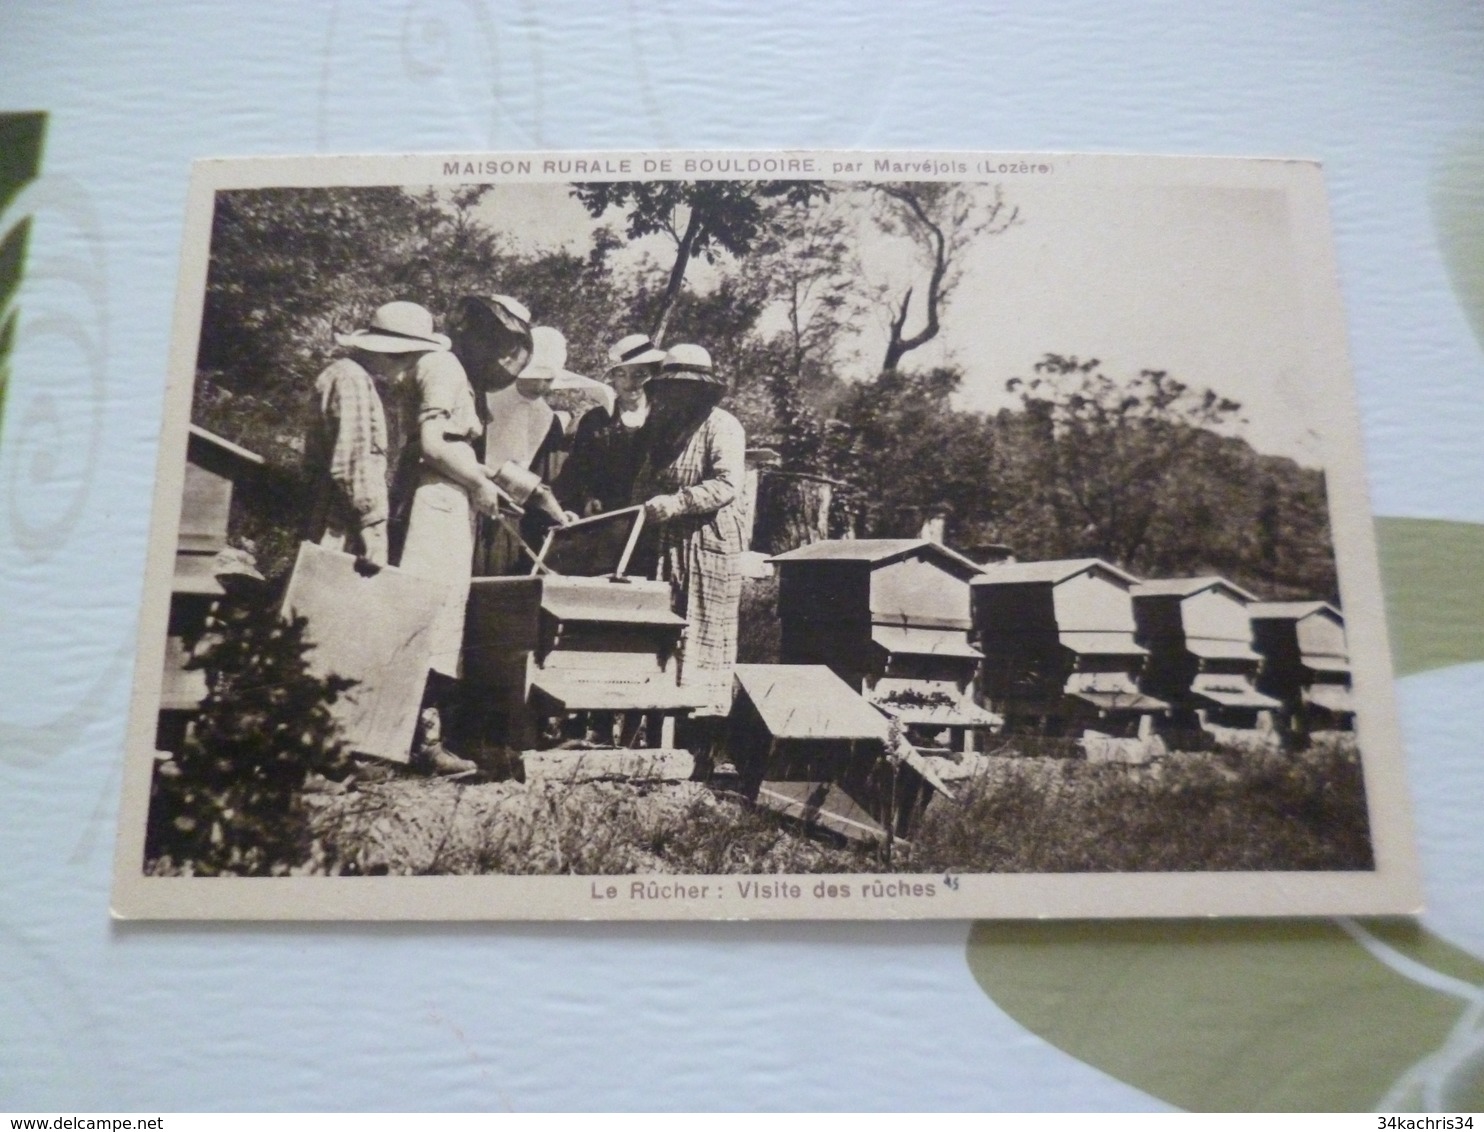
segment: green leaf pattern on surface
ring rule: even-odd
[[[1394,661],[1397,674],[1403,676],[1451,665],[1484,660],[1484,524],[1379,516],[1376,527]]]
[[[967,957],[974,977],[993,1000],[1027,1028],[1074,1056],[1171,1103],[1194,1110],[1478,1109],[1484,1102],[1480,1069],[1484,1059],[1484,964],[1408,922],[1358,924],[1348,921],[1155,921],[975,924]]]
[[[0,421],[2,421],[5,393],[9,377],[7,360],[13,348],[18,316],[13,300],[19,289],[31,227],[31,218],[11,216],[8,211],[20,190],[35,179],[39,172],[46,117],[43,113],[0,113]]]

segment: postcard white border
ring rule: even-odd
[[[1365,473],[1360,418],[1352,382],[1329,216],[1320,167],[1311,160],[1001,153],[996,152],[786,151],[619,151],[208,159],[194,163],[187,204],[141,615],[114,875],[112,914],[123,919],[384,920],[637,920],[1170,917],[1417,914],[1422,890]],[[837,162],[900,162],[924,172],[885,174],[897,180],[1014,182],[1021,178],[1083,179],[1103,187],[1147,183],[1283,189],[1288,195],[1303,289],[1310,370],[1323,383],[1315,402],[1327,406],[1325,465],[1332,527],[1354,677],[1358,732],[1376,866],[1373,872],[1232,872],[912,875],[908,874],[549,877],[502,876],[211,878],[147,877],[141,870],[192,390],[204,302],[215,192],[241,188],[744,178],[858,180],[861,175],[831,172]],[[632,886],[651,882],[708,887],[704,897],[633,898]],[[932,896],[860,895],[875,882],[933,885]],[[743,897],[741,884],[798,885],[800,896]],[[600,162],[596,171],[543,172],[545,161]],[[817,884],[850,884],[851,898],[815,897]],[[483,172],[513,161],[529,161],[531,173]],[[731,162],[739,173],[705,172],[700,162]]]

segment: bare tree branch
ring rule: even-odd
[[[911,184],[877,184],[870,186],[884,199],[888,211],[877,220],[884,231],[900,231],[915,242],[926,261],[928,270],[923,326],[910,336],[905,329],[914,288],[909,286],[888,326],[889,335],[882,365],[883,372],[895,371],[904,356],[936,338],[941,329],[941,312],[959,282],[962,253],[981,235],[997,235],[1019,221],[1019,207],[1007,208],[1000,186],[994,186],[991,200],[984,202],[973,187],[915,183]]]

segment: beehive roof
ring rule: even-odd
[[[910,555],[921,550],[926,550],[977,572],[986,569],[962,554],[934,541],[919,538],[915,539],[849,539],[827,540],[811,543],[768,559],[776,564],[809,561],[864,561],[874,565]]]
[[[1257,602],[1249,606],[1249,615],[1254,619],[1285,619],[1300,620],[1318,612],[1326,612],[1338,620],[1343,621],[1343,613],[1325,601],[1301,601]]]
[[[1183,598],[1217,587],[1224,587],[1245,601],[1255,603],[1258,599],[1256,595],[1221,576],[1210,575],[1197,577],[1146,580],[1135,585],[1132,592],[1135,597],[1150,596],[1177,596]]]
[[[822,665],[738,664],[734,671],[739,693],[749,698],[774,739],[850,739],[887,741],[888,727],[885,718],[829,668]]]
[[[190,424],[188,430],[189,438],[219,451],[231,457],[253,466],[265,465],[265,458],[196,424]]]
[[[1058,584],[1092,569],[1099,568],[1132,585],[1137,584],[1140,580],[1116,566],[1098,558],[1082,558],[1048,561],[993,564],[981,568],[981,576],[972,580],[975,585],[1042,583]]]

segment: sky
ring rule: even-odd
[[[1016,403],[1004,386],[1011,377],[1033,377],[1033,365],[1047,352],[1099,359],[1110,378],[1132,377],[1142,369],[1162,369],[1196,389],[1209,388],[1242,404],[1241,421],[1230,428],[1262,452],[1290,457],[1310,466],[1320,465],[1322,448],[1306,379],[1301,281],[1286,194],[1272,188],[1149,183],[1090,186],[1086,180],[1022,179],[1004,186],[1006,202],[1019,209],[1018,222],[998,234],[980,236],[963,254],[961,283],[943,312],[940,336],[908,357],[919,368],[951,361],[965,372],[957,406],[987,412]],[[622,232],[622,215],[613,213],[595,222],[561,184],[498,184],[479,206],[479,216],[520,250],[587,249],[599,222]],[[862,290],[882,285],[896,295],[915,282],[920,297],[927,276],[903,238],[884,236],[873,223],[865,195],[846,192],[835,197],[854,229]],[[870,374],[885,348],[885,317],[878,309],[859,316],[852,349],[856,356],[842,371]],[[667,270],[674,248],[664,236],[636,241],[613,258],[619,268]],[[715,284],[717,271],[698,261],[692,267],[686,283],[702,291]],[[920,325],[922,307],[914,305],[907,332]]]

